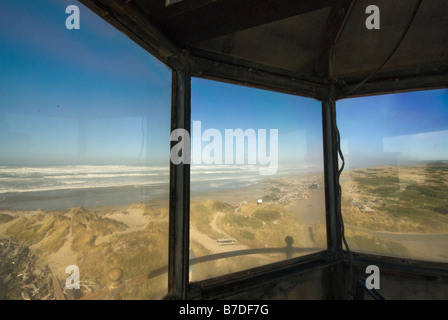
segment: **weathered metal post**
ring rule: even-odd
[[[324,154],[325,187],[326,205],[327,241],[327,245],[330,258],[336,261],[342,259],[342,238],[338,207],[339,203],[338,199],[339,195],[338,184],[338,151],[336,135],[335,99],[330,90],[328,95],[322,102],[323,130]],[[342,291],[343,285],[343,273],[342,266],[340,263],[330,268],[330,287],[329,289],[330,299],[342,299],[343,295]]]
[[[337,171],[338,173],[338,157],[337,146],[334,123],[335,121],[334,106],[335,102],[334,98],[329,96],[322,103],[323,125],[324,158],[325,183],[327,234],[327,239],[328,249],[332,255],[339,258],[342,252],[342,246],[341,235],[339,225],[338,212],[337,208],[338,204]]]
[[[168,282],[169,290],[168,294],[170,298],[179,299],[186,299],[189,271],[188,267],[189,259],[189,237],[190,181],[190,163],[173,164],[171,161],[170,166],[170,183],[169,232],[170,236],[169,243],[169,263]],[[182,67],[173,70],[172,81],[172,118],[171,130],[180,129],[184,129],[190,133],[191,123],[191,104],[190,100],[191,88],[191,79],[188,64],[186,61]],[[176,142],[172,141],[170,146],[173,147]]]

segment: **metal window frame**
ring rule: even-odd
[[[214,80],[311,98],[323,101],[329,98],[329,88],[327,84],[315,79],[308,79],[300,75],[275,68],[269,69],[260,69],[258,65],[247,61],[238,61],[220,62],[196,52],[190,56],[189,51],[181,50],[153,24],[144,17],[134,5],[116,6],[116,2],[106,3],[101,1],[79,0],[142,47],[172,70],[171,130],[182,128],[190,132],[191,113],[190,86],[192,76],[206,79]],[[170,161],[169,228],[168,298],[179,299],[188,299],[189,236],[190,176],[189,164],[173,165]],[[324,168],[328,167],[327,163],[334,153],[331,149],[330,139],[326,138],[325,147],[327,154]],[[326,198],[332,198],[327,195],[332,194],[336,187],[331,179],[326,181]],[[338,248],[334,243],[338,234],[333,232],[328,241],[330,248]],[[327,205],[327,217],[334,217],[334,211]],[[324,126],[324,133],[330,137],[332,133]],[[296,257],[297,263],[301,263],[302,259]],[[315,265],[322,265],[317,260]],[[332,256],[325,251],[326,256]],[[276,267],[271,267],[274,272]]]
[[[170,162],[170,173],[169,238],[168,299],[186,299],[197,294],[191,288],[188,275],[189,265],[189,235],[190,213],[190,164],[175,165]],[[175,63],[172,67],[172,85],[171,130],[182,128],[190,132],[191,126],[191,80],[193,76],[205,79],[259,88],[258,82],[266,79],[266,75],[263,71],[259,73],[244,68],[229,70],[226,66],[213,64],[213,70],[207,69],[211,66],[212,62],[203,63],[203,59],[190,58],[187,52],[182,62]],[[324,90],[322,86],[319,90],[319,96],[327,96],[323,99],[316,96],[308,97],[316,99],[322,103],[322,121],[325,187],[326,215],[327,241],[327,249],[320,252],[292,259],[299,266],[306,261],[304,265],[305,270],[315,263],[309,261],[309,256],[313,257],[316,265],[322,266],[322,259],[334,264],[342,255],[341,235],[338,226],[337,209],[337,175],[338,161],[334,133],[334,98],[330,96],[330,91]],[[292,81],[285,77],[281,83],[284,87],[263,86],[263,89],[276,92],[294,94],[298,96],[304,96],[302,91],[296,92],[297,86],[308,86],[309,82]],[[283,265],[288,265],[292,262],[281,261],[280,263],[264,266],[263,271],[269,270],[275,272]],[[341,295],[341,284],[335,284],[332,295],[337,297]],[[220,283],[225,283],[227,278],[236,281],[233,275],[217,277]],[[249,75],[254,83],[240,82]],[[275,78],[271,74],[267,81],[275,82]],[[202,69],[198,64],[200,60],[207,70]],[[238,273],[243,281],[245,272]],[[336,263],[335,272],[341,272]],[[211,281],[201,281],[204,286]]]
[[[278,92],[313,98],[322,103],[323,143],[326,208],[327,250],[322,251],[322,256],[328,261],[336,262],[332,267],[331,296],[338,299],[343,293],[341,263],[344,254],[341,243],[341,228],[337,210],[338,188],[337,182],[338,159],[335,137],[335,98],[330,95],[332,74],[332,52],[350,12],[349,2],[341,5],[348,9],[345,14],[335,18],[338,31],[329,33],[322,45],[323,48],[330,48],[330,55],[328,63],[324,63],[327,57],[322,55],[319,61],[329,69],[328,76],[321,79],[312,78],[290,71],[264,66],[237,58],[227,59],[217,59],[211,54],[195,50],[190,57],[190,52],[182,51],[142,14],[134,4],[118,7],[114,1],[106,5],[104,1],[79,0],[137,43],[160,61],[170,67],[173,73],[171,111],[171,129],[182,128],[189,131],[191,119],[190,85],[192,76]],[[184,164],[175,166],[170,163],[169,250],[168,295],[173,298],[186,299],[189,295],[188,265],[189,235],[190,176],[189,165]],[[442,88],[446,88],[446,71],[442,71],[422,78],[391,77],[384,79],[374,79],[352,94],[348,94],[338,86],[333,94],[339,99],[395,92]],[[297,268],[288,267],[290,261],[262,268],[269,274],[273,274],[283,267],[293,273],[305,270],[302,262],[308,259],[296,258]],[[316,257],[313,262],[315,267],[323,267]],[[224,284],[227,278],[235,280],[235,276],[221,277]],[[238,273],[241,281],[247,280],[243,273]],[[353,85],[349,84],[348,89]]]

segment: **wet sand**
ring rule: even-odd
[[[167,184],[152,186],[142,186],[136,187],[132,186],[120,187],[94,188],[49,191],[27,192],[8,193],[0,195],[0,212],[4,209],[27,210],[35,210],[39,209],[48,210],[65,210],[76,207],[83,207],[89,209],[94,209],[99,207],[114,206],[120,206],[149,201],[168,197],[168,188]]]

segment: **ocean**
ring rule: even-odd
[[[46,210],[63,210],[79,206],[90,208],[120,205],[148,201],[159,198],[168,198],[169,188],[169,167],[151,166],[107,165],[102,166],[86,165],[66,165],[62,166],[16,167],[12,166],[0,166],[0,209],[35,210],[39,208]],[[267,177],[260,175],[258,167],[249,165],[238,166],[234,165],[192,165],[191,170],[191,193],[224,189],[241,189],[246,188]],[[284,166],[279,168],[278,175],[288,175],[292,172],[301,174],[309,171],[303,166]]]

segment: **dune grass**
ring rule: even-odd
[[[41,214],[32,215],[28,217],[21,217],[16,219],[6,230],[6,234],[15,238],[27,245],[33,245],[42,241],[41,246],[37,248],[40,253],[55,253],[62,246],[65,240],[65,235],[68,233],[69,219],[60,214],[54,213],[39,213]]]
[[[304,228],[293,215],[288,212],[282,205],[264,203],[260,206],[255,202],[248,202],[247,204],[243,204],[237,212],[231,212],[219,219],[219,225],[221,229],[238,241],[252,248],[275,247],[286,247],[285,237],[289,236],[293,237],[296,245],[300,246],[304,241]]]
[[[421,165],[359,169],[344,173],[349,180],[343,186],[342,210],[345,221],[349,224],[374,230],[379,230],[397,232],[448,232],[448,163],[441,162]],[[367,204],[373,199],[377,204],[373,207],[374,213],[364,213],[358,208],[349,202],[354,199]],[[349,192],[350,187],[356,186],[357,193]]]
[[[15,217],[9,214],[5,213],[0,213],[0,224],[6,223],[11,221],[15,219]]]
[[[357,251],[359,250],[365,252],[376,254],[394,256],[409,256],[410,254],[409,250],[404,246],[398,242],[389,240],[379,237],[374,236],[368,233],[360,232],[348,231],[346,234],[346,238],[351,250]]]
[[[212,238],[217,239],[224,237],[225,235],[212,228],[211,224],[215,214],[219,212],[225,214],[230,214],[234,211],[230,206],[218,201],[210,200],[202,203],[196,202],[192,202],[190,208],[190,217],[191,225],[201,232],[208,235]]]

